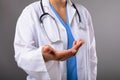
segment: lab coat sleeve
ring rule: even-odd
[[[32,14],[32,12],[30,8],[25,8],[19,18],[17,22],[15,35],[14,44],[15,55],[15,59],[19,67],[23,69],[26,73],[33,77],[37,79],[45,80],[49,80],[49,77],[46,67],[42,54],[41,50],[42,48],[42,46],[38,47],[37,48],[35,38],[34,33],[35,35],[34,27],[34,23],[32,17],[33,19]]]
[[[90,13],[87,11],[87,8],[86,10],[87,22],[88,28],[89,42],[89,73],[90,77],[89,75],[90,80],[96,80],[97,74],[97,60],[96,49],[96,45],[94,31],[92,21]]]

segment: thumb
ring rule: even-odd
[[[43,53],[50,53],[53,49],[48,45],[47,45],[43,47],[42,50]]]

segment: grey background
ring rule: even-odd
[[[119,44],[120,38],[120,0],[73,0],[80,3],[86,7],[89,11],[91,14],[93,21],[94,28],[95,32],[97,47],[98,65],[98,75],[97,80],[120,80],[120,57],[120,42]],[[17,19],[24,7],[33,2],[37,0],[0,0],[0,80],[25,80],[26,76],[25,72],[18,68],[14,60],[13,39],[14,39],[14,37],[15,27]]]

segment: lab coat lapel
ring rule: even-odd
[[[49,0],[42,0],[43,6],[44,9],[46,13],[48,13],[55,18],[56,18],[50,7]]]
[[[68,19],[69,19],[69,23],[70,25],[72,21],[74,16],[75,16],[76,11],[72,5],[71,1],[69,0],[68,0],[67,7]]]
[[[69,23],[71,26],[73,18],[76,16],[75,14],[79,15],[78,14],[76,10],[73,6],[73,4],[70,0],[66,0],[68,1],[67,7],[68,15]],[[78,24],[78,27],[83,30],[85,31],[86,29],[86,25],[85,27],[86,23],[85,25],[86,22],[84,21],[86,21],[84,17],[86,15],[82,14],[81,13],[80,11],[82,10],[79,10],[78,5],[75,5],[79,13],[81,20],[81,21],[80,23],[78,19],[78,21],[75,21],[79,23],[75,23]]]
[[[75,16],[76,11],[72,5],[72,4],[71,0],[67,0],[67,10],[69,22],[70,25],[72,21],[74,16]],[[50,8],[49,0],[42,0],[44,11],[45,9],[45,12],[49,13],[51,15],[57,20],[56,16],[54,14]]]
[[[48,13],[49,15],[45,15],[46,18],[44,18],[43,25],[44,25],[44,30],[45,30],[46,34],[50,42],[54,43],[54,42],[57,42],[60,41],[60,33],[59,33],[59,29],[57,24],[58,24],[56,20],[56,18],[52,11],[50,7],[49,0],[42,0],[43,6],[45,13]],[[55,20],[54,19],[52,19],[52,17],[55,18]],[[50,16],[52,16],[51,18]],[[52,19],[52,20],[51,19]],[[56,21],[56,22],[55,21]]]
[[[49,0],[42,0],[43,8],[44,7],[48,7],[49,5]],[[41,1],[41,0],[40,0],[40,1]]]

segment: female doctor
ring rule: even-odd
[[[97,61],[95,45],[95,40],[93,27],[90,14],[89,13],[86,8],[78,4],[75,4],[69,0],[41,0],[31,4],[24,9],[17,22],[16,29],[14,44],[15,54],[15,59],[19,67],[23,69],[28,75],[26,80],[96,80],[97,70]]]

